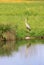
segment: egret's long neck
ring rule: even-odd
[[[26,25],[27,23],[27,19],[26,18],[24,22],[25,22]]]

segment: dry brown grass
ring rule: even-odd
[[[36,0],[36,1],[33,1],[33,0],[31,1],[31,0],[0,0],[0,3],[20,3],[20,2],[26,2],[26,3],[42,2],[42,1],[40,1],[38,0],[38,1]],[[44,2],[44,1],[43,2]]]
[[[22,0],[0,0],[0,2],[20,2],[24,0]]]

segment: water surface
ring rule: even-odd
[[[32,46],[29,46],[26,44],[19,46],[17,51],[15,51],[9,56],[0,56],[0,65],[44,65],[44,44],[43,44],[39,42],[40,43],[35,44],[37,43],[33,44],[30,45]]]

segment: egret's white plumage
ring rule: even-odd
[[[31,28],[29,24],[27,23],[27,19],[25,19],[25,24],[27,29],[31,30]]]

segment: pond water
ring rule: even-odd
[[[44,65],[44,42],[37,42],[33,44],[32,43],[29,47],[26,41],[26,44],[23,44],[19,46],[17,51],[14,51],[11,55],[7,56],[6,55],[4,56],[0,56],[0,65]],[[20,41],[19,43],[21,43]]]

